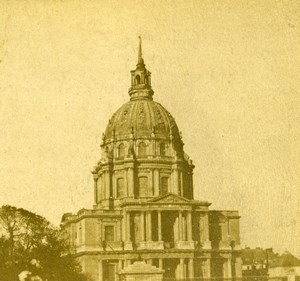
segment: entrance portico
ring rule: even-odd
[[[168,194],[154,201],[150,200],[141,204],[123,203],[123,238],[127,249],[133,247],[138,250],[147,249],[167,249],[171,248],[184,249],[195,249],[195,245],[200,243],[200,236],[197,232],[193,238],[193,225],[197,224],[197,229],[200,229],[201,221],[207,211],[208,203],[193,205],[193,201],[172,194]],[[201,238],[208,240],[203,233]],[[169,203],[172,199],[172,205]]]

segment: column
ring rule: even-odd
[[[227,263],[227,276],[228,278],[232,278],[232,269],[231,258],[228,258]]]
[[[209,222],[208,213],[206,213],[204,221],[204,229],[206,241],[209,242]]]
[[[187,218],[183,212],[182,219],[182,241],[187,241]]]
[[[148,211],[147,214],[147,241],[152,241],[152,231],[151,216],[151,211]]]
[[[126,211],[123,211],[122,224],[122,240],[123,242],[127,241],[126,228]]]
[[[82,221],[82,244],[83,246],[86,242],[86,221],[84,218]]]
[[[177,273],[179,273],[179,277],[180,279],[184,279],[185,278],[184,273],[184,259],[182,258],[180,258],[179,268],[179,272]]]
[[[182,231],[182,213],[183,212],[179,211],[178,222],[178,229],[179,227],[178,235],[179,233],[178,237],[179,239],[177,240],[182,241],[182,236],[183,238]]]
[[[157,211],[158,217],[158,241],[162,241],[162,236],[161,221],[161,211]]]
[[[192,241],[192,219],[191,212],[190,210],[187,214],[187,239],[188,241]]]
[[[128,178],[127,171],[125,168],[124,175],[124,185],[125,193],[126,197],[129,196],[128,183],[127,176]]]
[[[128,168],[127,174],[128,176],[128,193],[129,197],[134,197],[134,173],[133,168]]]
[[[123,267],[123,260],[120,259],[118,262],[118,271],[121,271]]]
[[[228,259],[224,259],[223,266],[223,276],[224,278],[228,278],[228,279],[232,278],[231,267],[231,260],[229,257]]]
[[[190,279],[194,278],[194,259],[190,258],[188,262],[188,276]]]
[[[140,213],[140,237],[141,241],[145,241],[145,231],[144,226],[145,228],[144,219],[144,213],[142,210]]]
[[[191,172],[193,171],[189,172],[189,177],[190,187],[189,191],[190,189],[189,195],[190,193],[190,199],[194,199],[193,188],[193,172]]]
[[[116,235],[117,241],[121,241],[122,239],[122,235],[121,228],[122,230],[122,225],[121,221],[118,221],[117,224],[118,230],[117,228]]]
[[[130,241],[130,213],[128,212],[126,212],[126,240],[129,241]]]
[[[148,195],[153,196],[154,196],[155,193],[154,188],[153,174],[153,170],[150,170],[149,177],[149,189],[150,195],[148,192]]]
[[[177,167],[176,168],[175,167],[173,171],[174,177],[173,175],[174,182],[173,191],[171,191],[178,195],[181,195],[178,187],[179,179],[179,175]]]
[[[99,260],[98,267],[98,281],[103,281],[103,271],[102,260]]]
[[[184,196],[183,195],[183,190],[184,186],[183,179],[183,174],[181,171],[180,176],[180,184],[181,188],[180,193],[182,193],[178,195]]]
[[[115,176],[115,172],[112,172],[111,175],[112,179],[111,177],[111,188],[112,192],[111,195],[113,198],[117,198],[117,180]]]
[[[200,218],[199,216],[200,222],[199,221],[200,231],[200,242],[203,248],[208,249],[212,248],[211,247],[211,244],[209,240],[209,228],[208,213],[200,213]]]
[[[203,273],[203,277],[208,279],[211,278],[211,261],[210,259],[206,259],[203,263],[202,268]]]
[[[159,268],[162,269],[163,269],[163,259],[160,258],[159,261]]]
[[[94,204],[95,206],[98,202],[99,197],[98,199],[97,196],[98,198],[97,189],[97,179],[98,178],[94,177]]]
[[[99,218],[97,225],[97,230],[98,242],[97,240],[99,246],[100,245],[102,244],[102,230],[101,221]]]
[[[112,195],[111,190],[112,192],[111,187],[111,181],[110,172],[111,171],[107,170],[105,172],[105,183],[106,193],[107,199],[111,197]]]
[[[174,228],[173,227],[174,235],[174,239],[175,241],[179,241],[179,230],[178,215],[175,219]]]
[[[123,215],[124,221],[124,225],[126,226],[122,229],[124,229],[125,233],[123,233],[124,239],[125,237],[124,244],[124,250],[132,250],[132,243],[131,238],[130,217],[130,213],[127,209],[127,211],[124,211]]]
[[[127,236],[127,241],[128,241],[132,240],[130,238],[130,214],[128,211],[126,214],[126,222]]]
[[[154,171],[154,196],[159,196],[159,171],[160,170],[156,169]]]
[[[241,257],[236,257],[235,260],[235,265],[234,263],[235,269],[235,277],[237,278],[241,278],[242,276],[242,261]]]
[[[228,228],[228,222],[227,218],[220,220],[221,232],[222,238],[220,244],[220,248],[227,249],[231,249]]]

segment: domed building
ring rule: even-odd
[[[129,90],[130,100],[118,109],[109,121],[101,143],[101,158],[92,172],[94,179],[94,205],[92,209],[82,209],[76,214],[65,213],[62,219],[62,227],[85,273],[89,274],[94,281],[112,281],[119,280],[118,272],[137,260],[141,259],[150,264],[164,270],[164,279],[169,280],[199,280],[216,277],[225,278],[241,277],[240,239],[239,232],[239,215],[237,211],[209,210],[210,202],[194,200],[193,171],[194,165],[183,149],[183,141],[174,118],[163,106],[153,100],[153,91],[151,85],[151,74],[146,68],[142,55],[141,40],[140,38],[138,60],[135,70],[131,71],[131,86]]]

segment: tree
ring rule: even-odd
[[[71,254],[70,249],[66,240],[62,236],[59,229],[50,224],[45,218],[21,208],[5,205],[0,208],[0,281],[12,281],[19,280],[18,275],[23,271],[28,271],[46,281],[82,281],[87,279],[82,273],[79,265]]]

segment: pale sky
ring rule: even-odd
[[[137,61],[137,36],[142,35],[144,59],[147,67],[152,73],[154,100],[161,103],[175,118],[182,133],[186,151],[195,163],[194,180],[196,198],[213,202],[211,209],[228,209],[239,210],[241,217],[241,234],[243,245],[271,247],[278,251],[288,250],[300,257],[300,74],[300,1],[257,0],[151,1],[78,1],[64,0],[9,1],[1,0],[0,5],[0,160],[0,203],[22,207],[42,215],[57,225],[63,213],[92,207],[93,181],[90,171],[99,159],[101,136],[112,114],[129,99],[130,73]]]

